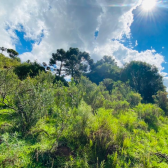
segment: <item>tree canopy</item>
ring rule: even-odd
[[[93,82],[97,84],[107,78],[111,79],[115,81],[119,80],[120,76],[120,69],[117,65],[114,59],[110,56],[104,56],[103,58],[95,63],[94,62],[91,66],[91,70],[93,70],[89,73],[85,75]]]
[[[164,91],[165,89],[163,82],[162,76],[159,74],[158,70],[155,66],[148,64],[144,62],[134,61],[131,62],[125,66],[121,73],[121,80],[125,82],[128,81],[129,81],[130,86],[137,92],[140,93],[143,98],[144,103],[145,102],[152,103],[153,101],[152,95],[156,95],[159,90]]]
[[[9,56],[12,58],[14,58],[18,56],[20,54],[18,52],[12,49],[7,49],[7,53],[9,53]]]
[[[18,75],[19,79],[20,79],[22,80],[27,78],[28,76],[33,77],[37,76],[39,73],[39,71],[45,71],[45,68],[43,67],[39,64],[35,62],[33,63],[29,62],[31,63],[23,63],[20,65],[14,68],[14,72]]]
[[[78,78],[81,74],[81,73],[89,71],[89,65],[92,61],[89,54],[86,52],[82,52],[77,48],[71,48],[67,51],[66,51],[62,49],[58,49],[57,52],[52,54],[52,58],[50,60],[50,65],[56,64],[56,63],[60,62],[58,73],[59,76],[64,75],[70,75],[75,78]]]

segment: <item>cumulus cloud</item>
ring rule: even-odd
[[[113,55],[117,61],[119,66],[123,66],[124,64],[134,60],[139,61],[147,62],[148,63],[157,66],[160,72],[164,69],[161,64],[164,62],[164,57],[156,52],[154,49],[150,50],[142,51],[144,52],[139,52],[137,51],[126,47],[118,41],[109,41],[107,44],[101,47],[98,47],[94,49],[93,55],[95,58],[96,60],[97,55]]]
[[[31,4],[29,0],[16,0],[15,2],[11,0],[0,1],[0,19],[1,23],[0,32],[4,37],[0,39],[0,44],[6,47],[10,47],[14,48],[18,41],[19,40],[15,34],[14,30],[25,31],[25,39],[29,40],[29,39],[37,41],[41,36],[42,31],[44,36],[40,44],[37,47],[37,43],[33,44],[33,49],[31,53],[25,53],[21,56],[22,60],[29,59],[38,58],[39,61],[48,61],[49,57],[50,57],[52,52],[59,48],[63,48],[67,49],[72,46],[73,47],[79,47],[82,51],[83,49],[92,53],[96,43],[97,45],[102,46],[107,43],[109,39],[121,39],[123,34],[129,36],[130,30],[130,26],[133,20],[132,10],[138,5],[138,1],[132,0],[113,0],[115,1],[107,0],[102,1],[100,0],[86,0],[88,1],[80,0],[77,1],[73,0],[61,0],[57,1],[49,0],[35,0],[31,2]],[[99,34],[95,41],[94,35],[96,30],[98,30]]]

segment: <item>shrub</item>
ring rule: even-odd
[[[127,97],[127,101],[129,102],[131,107],[135,107],[136,106],[140,103],[141,103],[142,98],[140,94],[138,93],[130,92]]]
[[[135,109],[135,110],[138,114],[138,118],[141,119],[143,119],[149,126],[149,128],[153,128],[153,129],[157,130],[159,121],[158,119],[161,115],[165,114],[164,113],[160,108],[155,105],[151,104],[139,104]]]

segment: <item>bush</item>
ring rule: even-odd
[[[54,100],[52,90],[53,89],[49,88],[47,84],[45,86],[41,84],[39,84],[36,86],[35,87],[29,79],[27,79],[22,83],[16,92],[14,97],[13,106],[14,107],[18,117],[17,120],[17,127],[21,130],[22,134],[26,134],[30,129],[32,127],[36,124],[38,120],[48,113],[48,109],[49,109]]]
[[[12,70],[3,70],[5,71],[0,71],[0,97],[1,102],[9,108],[13,109],[16,114],[17,117],[15,118],[17,127],[23,133],[21,134],[26,134],[30,129],[31,127],[35,125],[38,120],[46,114],[48,109],[52,103],[54,99],[53,98],[53,93],[52,89],[49,84],[45,83],[40,83],[36,85],[34,85],[32,80],[28,79],[22,82],[20,82],[15,74],[13,74]]]
[[[135,107],[136,106],[140,103],[141,103],[142,98],[140,94],[139,93],[135,93],[131,91],[128,95],[127,97],[127,101],[128,101],[131,107]]]
[[[138,117],[139,119],[143,119],[149,126],[149,128],[152,128],[156,130],[157,131],[158,126],[159,122],[158,118],[165,113],[161,110],[163,109],[161,109],[155,105],[151,104],[139,104],[135,109],[135,110],[138,114]]]
[[[164,110],[165,114],[168,115],[168,93],[167,92],[159,91],[156,93],[158,94],[153,96],[153,97],[156,104],[163,110]]]
[[[37,76],[39,73],[39,71],[45,71],[45,68],[38,64],[39,63],[33,62],[35,63],[24,63],[16,67],[15,66],[14,72],[16,73],[20,80],[23,80],[27,78],[28,76],[33,77]]]

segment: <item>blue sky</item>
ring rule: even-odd
[[[147,50],[153,48],[157,53],[161,53],[164,57],[165,58],[165,62],[168,62],[168,15],[168,8],[162,8],[158,6],[156,6],[156,8],[152,11],[148,13],[142,13],[141,8],[142,7],[139,7],[133,11],[134,17],[134,21],[131,26],[131,38],[126,40],[125,46],[126,45],[127,46],[130,40],[134,47],[134,49],[139,51],[139,52]],[[167,63],[163,63],[163,65],[165,69],[166,72],[168,72],[168,68]],[[135,44],[136,39],[138,44],[137,46],[133,45]]]
[[[19,54],[22,54],[26,52],[31,52],[33,47],[33,45],[35,42],[35,40],[31,40],[27,39],[24,38],[25,32],[20,31],[16,30],[15,32],[18,38],[19,39],[17,44],[14,46],[16,46],[16,50],[17,50]]]
[[[124,64],[133,60],[144,61],[156,66],[164,77],[165,84],[168,88],[168,69],[167,65],[168,59],[168,45],[167,41],[168,37],[168,4],[167,0],[103,0],[89,0],[85,1],[81,0],[60,0],[56,1],[50,0],[33,0],[33,4],[26,0],[19,0],[15,1],[11,0],[6,0],[4,1],[0,1],[0,36],[0,46],[16,49],[20,53],[20,57],[23,62],[28,60],[48,63],[52,53],[58,49],[63,48],[66,50],[70,47],[78,47],[80,50],[89,52],[91,56],[95,61],[100,59],[105,55],[109,55],[113,56],[121,68]],[[146,10],[145,4],[152,10]]]
[[[36,40],[24,37],[26,36],[26,33],[25,33],[23,28],[22,25],[20,30],[15,30],[15,33],[18,38],[18,40],[15,46],[17,51],[18,51],[19,54],[22,54],[26,52],[31,52],[33,48],[33,44],[37,43],[38,46],[42,40],[43,36],[44,36],[43,31],[43,29],[38,39]]]

